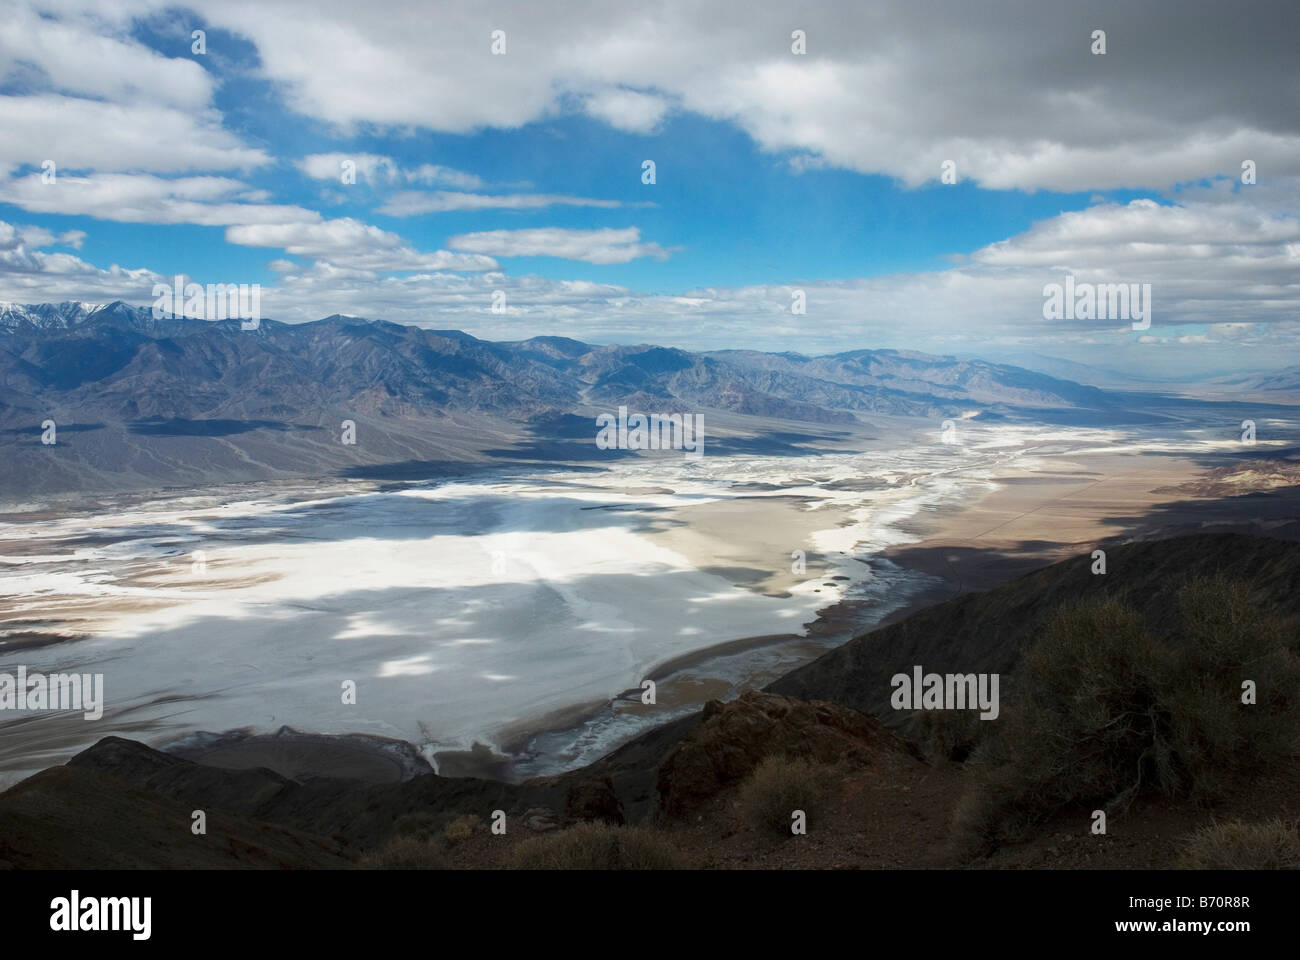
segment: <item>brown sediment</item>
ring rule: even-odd
[[[646,678],[658,682],[679,671],[698,665],[703,662],[718,657],[743,652],[761,647],[803,640],[800,634],[784,633],[734,639],[689,652],[663,662],[648,671]]]
[[[809,509],[818,499],[799,495],[743,496],[744,497],[676,505],[660,514],[650,514],[636,531],[654,543],[681,555],[697,569],[726,577],[738,586],[769,596],[786,596],[809,576],[792,572],[791,552],[802,549],[810,560],[815,554],[810,539],[813,532],[838,528],[852,522],[853,506],[831,505]]]
[[[988,589],[1035,569],[1141,532],[1147,536],[1153,523],[1170,530],[1202,522],[1193,518],[1205,500],[1191,493],[1209,468],[1184,457],[1136,457],[1126,454],[1100,453],[1073,455],[1050,473],[1009,470],[991,480],[997,486],[951,512],[923,511],[906,524],[922,538],[917,542],[890,546],[882,555],[904,568],[940,578],[947,582],[945,595],[929,598],[925,605],[968,591]],[[1251,505],[1217,501],[1215,507],[1222,523],[1251,520]],[[1171,505],[1171,488],[1175,486],[1183,491]],[[1149,519],[1158,509],[1159,521]]]

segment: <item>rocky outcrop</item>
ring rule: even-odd
[[[911,747],[884,729],[877,718],[831,702],[807,702],[759,691],[749,691],[733,702],[710,701],[704,709],[701,722],[662,760],[658,775],[659,806],[663,816],[684,817],[723,789],[741,782],[767,755],[786,755],[826,763],[847,762],[868,765],[881,751],[908,752]]]
[[[616,792],[611,778],[606,777],[598,779],[583,779],[570,786],[566,801],[566,816],[574,820],[592,822],[601,822],[613,825],[623,825],[625,821],[624,810]]]

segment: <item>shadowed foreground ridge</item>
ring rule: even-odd
[[[770,684],[767,690],[793,697],[832,700],[881,717],[888,724],[906,723],[910,716],[890,709],[890,676],[918,665],[935,672],[1013,674],[1018,656],[1064,601],[1118,598],[1141,615],[1156,635],[1167,635],[1174,628],[1177,590],[1190,579],[1217,576],[1249,584],[1259,606],[1283,617],[1300,617],[1300,543],[1224,532],[1135,542],[1107,549],[1107,574],[1093,576],[1091,556],[1084,555],[1040,569],[992,590],[968,594],[917,612],[904,620],[856,638]]]

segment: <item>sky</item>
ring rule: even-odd
[[[338,313],[510,340],[545,334],[608,342],[819,353],[877,347],[999,358],[1050,355],[1154,379],[1220,376],[1300,364],[1300,5],[1280,2],[843,2],[382,2],[272,0],[204,2],[17,0],[0,22],[0,300],[151,303],[155,282],[259,283],[263,317],[299,323]],[[1071,275],[1075,284],[1150,284],[1149,326],[1124,317],[1047,317],[1044,291]]]

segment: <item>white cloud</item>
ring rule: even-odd
[[[44,182],[39,172],[0,181],[0,201],[13,204],[33,213],[89,216],[105,220],[162,224],[184,223],[221,226],[233,224],[318,221],[321,216],[314,211],[295,206],[245,203],[234,201],[247,188],[242,182],[227,178],[206,176],[178,178],[164,178],[146,174],[95,174],[83,177],[59,173],[51,183]]]
[[[585,322],[598,307],[629,294],[626,288],[614,285],[555,280],[537,276],[512,277],[498,272],[470,273],[429,272],[398,276],[382,276],[342,268],[321,261],[281,276],[274,289],[263,291],[263,308],[278,318],[296,321],[312,320],[335,313],[383,319],[441,329],[452,327],[482,330],[486,335],[511,338],[522,329],[534,330],[539,324],[552,330],[589,330]],[[507,293],[505,313],[493,313],[494,292],[500,290]]]
[[[44,230],[0,221],[0,300],[24,303],[76,300],[105,301],[119,299],[138,302],[150,292],[153,284],[161,279],[155,272],[145,269],[125,269],[115,264],[107,269],[101,269],[73,255],[61,253],[49,253],[39,248],[58,241]]]
[[[415,251],[398,235],[350,218],[342,218],[318,223],[273,223],[233,226],[226,230],[226,242],[246,246],[279,248],[292,255],[318,258],[330,267],[369,272],[425,270],[483,271],[496,269],[498,265],[491,257],[441,250],[426,254]]]
[[[538,194],[520,194],[494,195],[447,191],[422,192],[418,191],[403,191],[394,195],[378,208],[378,212],[389,216],[402,217],[438,212],[495,209],[530,210],[559,205],[613,209],[622,206],[621,202],[562,195]]]
[[[175,55],[163,55],[133,37],[133,17],[149,15],[158,5],[142,2],[88,5],[64,0],[54,3],[9,3],[0,22],[0,83],[17,92],[0,98],[0,174],[26,164],[36,167],[51,159],[62,170],[181,172],[201,170],[247,169],[267,163],[268,156],[222,128],[222,117],[212,104],[218,81],[190,53],[188,40],[175,48]]]
[[[270,161],[264,150],[244,146],[238,138],[221,128],[219,115],[214,111],[194,111],[150,104],[119,104],[45,94],[26,96],[0,96],[0,173],[28,164],[39,171],[46,160],[53,160],[58,171],[144,171],[170,173],[203,170],[249,169]]]
[[[193,110],[207,107],[216,84],[210,76],[194,59],[164,56],[131,38],[119,23],[115,25],[102,18],[74,13],[61,19],[40,16],[35,10],[15,3],[0,23],[0,79],[20,77],[26,83],[42,82],[60,93],[123,102],[156,104]]]
[[[610,88],[587,96],[583,102],[584,110],[590,115],[597,118],[618,129],[634,133],[649,134],[657,128],[670,108],[670,102],[662,96],[624,89]]]
[[[377,209],[381,214],[404,217],[430,213],[465,210],[512,209],[516,210],[537,209],[558,205],[605,208],[621,207],[620,202],[562,195],[516,193],[497,195],[474,192],[486,188],[486,183],[476,174],[428,163],[406,169],[389,156],[365,153],[332,152],[306,156],[295,163],[300,171],[313,179],[343,183],[344,170],[351,170],[357,181],[379,186],[418,183],[456,188],[436,191],[405,190],[392,195]]]
[[[485,185],[481,178],[473,174],[438,165],[424,164],[406,173],[408,180],[429,184],[442,185],[464,190],[473,190],[482,189]]]
[[[448,239],[448,246],[455,249],[502,257],[545,256],[584,261],[595,264],[625,263],[641,257],[667,258],[668,252],[655,243],[641,243],[639,228],[631,227],[623,229],[578,230],[555,228],[486,231],[455,236]]]
[[[333,152],[306,156],[296,162],[297,168],[312,179],[337,181],[341,184],[346,164],[350,162],[357,178],[366,182],[389,184],[404,182],[432,184],[472,190],[482,188],[485,184],[477,175],[440,165],[423,164],[413,168],[404,168],[395,160],[388,156],[364,153]]]
[[[1141,201],[1125,205],[1109,203],[1052,218],[1011,239],[978,250],[960,265],[940,271],[831,282],[783,283],[688,290],[678,295],[649,295],[612,285],[587,285],[489,272],[471,276],[369,277],[337,268],[302,270],[282,281],[274,294],[286,312],[305,319],[340,311],[441,328],[456,327],[491,339],[556,333],[596,342],[656,342],[698,350],[738,346],[817,353],[867,347],[890,347],[939,353],[1044,352],[1089,358],[1104,350],[1105,362],[1141,370],[1154,350],[1198,368],[1220,371],[1300,361],[1300,244],[1294,239],[1295,217],[1265,217],[1248,207],[1227,218],[1209,205],[1163,206]],[[1053,322],[1043,318],[1043,286],[1062,281],[1068,271],[1080,282],[1152,283],[1152,329],[1140,335],[1127,320]],[[473,246],[499,256],[551,254],[564,246],[563,232],[500,231]],[[807,315],[791,314],[791,294],[796,287],[807,294]],[[491,293],[499,289],[508,295],[505,315],[491,313]],[[590,252],[590,244],[569,249],[571,255]],[[447,245],[464,250],[459,237]],[[635,244],[638,235],[617,238]],[[1123,253],[1106,255],[1118,243]]]
[[[331,180],[342,183],[346,163],[351,163],[358,179],[370,182],[377,181],[390,182],[399,176],[399,170],[395,162],[387,156],[364,153],[335,152],[305,156],[294,163],[305,176],[320,180]]]
[[[809,40],[806,57],[791,54],[789,7],[738,0],[669,0],[634,6],[575,0],[560,18],[545,4],[444,5],[433,19],[416,3],[386,5],[383,17],[351,0],[289,0],[273,5],[195,0],[210,20],[249,36],[261,52],[264,73],[282,87],[293,109],[347,131],[366,127],[417,128],[463,133],[486,127],[513,128],[554,115],[571,103],[625,129],[648,129],[662,120],[667,105],[736,124],[768,151],[794,150],[851,170],[892,175],[911,185],[937,179],[943,160],[955,160],[959,177],[997,188],[1083,190],[1163,186],[1237,171],[1248,157],[1275,176],[1300,174],[1300,135],[1290,97],[1261,95],[1293,71],[1293,34],[1279,27],[1293,15],[1286,2],[1260,2],[1248,16],[1212,0],[1186,0],[1177,19],[1154,7],[1117,0],[1097,0],[1086,23],[1062,6],[1027,12],[1019,0],[953,6],[940,17],[908,0],[806,8],[797,17]],[[1089,54],[1092,21],[1105,21],[1112,42],[1106,57]],[[489,37],[494,28],[507,31],[508,53],[493,57]]]
[[[1197,203],[1169,206],[1139,199],[1128,204],[1098,204],[1039,223],[1024,233],[973,252],[965,275],[995,279],[1008,291],[1018,282],[1027,290],[1047,282],[1061,282],[1065,271],[1073,272],[1079,281],[1098,283],[1151,283],[1156,324],[1162,320],[1183,323],[1227,323],[1295,319],[1300,313],[1300,216],[1269,214],[1251,206]]]

